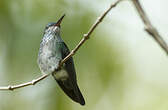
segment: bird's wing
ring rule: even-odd
[[[72,80],[74,80],[76,83],[76,73],[74,65],[73,58],[72,57],[68,59],[65,63],[65,67],[69,75],[71,76]],[[68,55],[69,55],[70,52],[66,44],[64,43],[63,42],[62,51],[62,59],[63,59]]]
[[[64,67],[70,77],[68,77],[68,79],[64,81],[58,80],[56,79],[57,82],[64,92],[73,100],[81,104],[82,105],[86,104],[85,103],[85,101],[81,93],[77,84],[76,75],[76,74],[74,66],[73,58],[72,57],[66,61]],[[63,48],[61,50],[62,54],[62,59],[66,57],[70,52],[66,44],[64,42],[61,47]]]

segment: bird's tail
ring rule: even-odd
[[[78,86],[77,84],[77,92],[79,93],[75,93],[79,95],[77,96],[78,98],[78,103],[82,104],[80,105],[85,105],[85,101],[83,96]]]
[[[57,81],[57,82],[61,88],[65,93],[66,94],[74,101],[81,104],[81,105],[85,105],[85,101],[83,96],[77,84],[72,85],[74,86],[70,85],[71,82],[69,80],[63,81],[57,80],[53,74],[54,79]]]

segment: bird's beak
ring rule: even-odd
[[[55,26],[61,27],[60,26],[60,25],[65,15],[65,14],[56,22]]]

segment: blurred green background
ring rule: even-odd
[[[73,109],[82,110],[135,110],[168,110],[168,93],[167,68],[168,62],[167,57],[158,45],[143,30],[143,25],[131,3],[127,1],[124,1],[111,11],[100,25],[96,29],[91,36],[91,37],[79,50],[74,57],[75,67],[76,67],[78,83],[85,98],[86,104],[84,107],[70,100],[63,92],[52,77],[47,78],[34,86],[30,86],[12,91],[0,91],[0,110],[69,110]],[[0,86],[4,86],[10,84],[17,84],[29,81],[41,75],[40,71],[36,63],[39,46],[43,33],[45,25],[50,22],[55,22],[59,17],[65,13],[66,16],[62,24],[62,37],[69,47],[71,49],[73,49],[97,18],[114,0],[95,0],[91,1],[87,0],[22,0],[0,0]],[[162,35],[166,37],[167,33],[168,23],[165,9],[168,9],[166,5],[167,1],[166,0],[156,1],[151,6],[150,2],[153,0],[149,0],[142,3],[155,26],[160,30]]]

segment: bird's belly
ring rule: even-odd
[[[65,80],[68,78],[68,74],[66,70],[64,69],[62,69],[60,70],[55,73],[54,74],[55,78],[58,80],[64,81]]]
[[[55,54],[50,50],[45,47],[44,49],[43,47],[43,50],[44,52],[40,54],[39,53],[38,62],[39,66],[41,71],[43,72],[41,73],[49,74],[53,72],[59,65],[59,60],[61,59],[57,58],[57,55]]]

